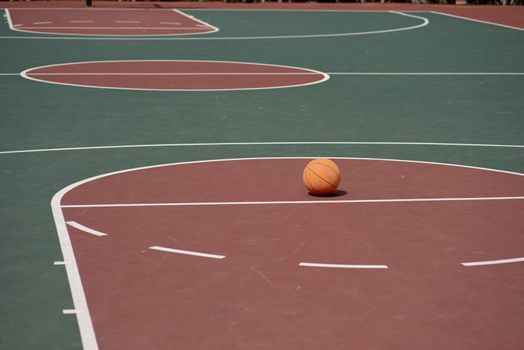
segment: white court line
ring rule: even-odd
[[[198,23],[197,25],[199,24],[204,27],[212,29],[209,33],[219,32],[219,28],[214,26],[195,17],[191,15],[189,15],[179,10],[175,9],[173,9],[174,12],[184,17],[188,18],[193,21]]]
[[[29,73],[29,75],[41,76],[45,76],[49,75],[54,76],[85,75],[116,75],[146,75],[144,76],[165,75],[314,75],[320,73],[308,72],[290,72],[286,73],[256,72],[249,73],[245,72],[215,72],[201,73],[197,72],[175,73],[171,72],[159,73],[150,72],[146,73],[128,72],[129,73],[116,72],[60,72],[56,73]],[[325,74],[331,75],[350,76],[354,75],[357,76],[524,76],[524,72],[325,72]],[[0,76],[19,76],[21,73],[0,73]]]
[[[524,148],[524,145],[500,144],[454,143],[418,142],[390,142],[342,141],[338,142],[320,141],[292,141],[288,142],[282,141],[274,142],[228,142],[206,143],[179,143],[157,144],[114,145],[55,148],[32,149],[18,150],[0,151],[0,154],[21,154],[26,153],[49,152],[71,151],[90,150],[124,149],[131,148],[153,148],[176,147],[208,147],[231,146],[276,146],[299,145],[313,146],[314,145],[322,145],[345,146],[358,145],[381,146],[385,145],[390,146],[416,146],[459,147],[482,147],[505,148]]]
[[[55,261],[54,264],[55,266],[59,266],[67,264],[64,262],[66,261]]]
[[[491,76],[489,75],[499,76],[524,75],[524,72],[330,72],[325,74],[336,75],[344,75],[367,76]]]
[[[90,234],[97,236],[106,236],[107,234],[90,228],[80,224],[74,221],[66,221],[66,224],[70,226]]]
[[[116,20],[113,22],[118,23],[132,23],[130,24],[134,23],[137,24],[135,23],[139,23],[142,21],[134,20]]]
[[[63,314],[75,314],[78,312],[74,309],[64,309],[63,312]]]
[[[46,73],[34,73],[28,72],[27,75],[32,76],[290,76],[299,75],[297,76],[308,75],[323,75],[321,72],[311,72],[176,72],[178,73],[170,72],[99,72],[68,72]]]
[[[382,199],[343,200],[317,200],[295,201],[242,201],[220,202],[175,202],[153,203],[116,203],[94,204],[83,204],[61,205],[62,208],[102,208],[125,207],[166,207],[189,206],[221,206],[244,205],[295,205],[318,204],[354,204],[377,203],[394,203],[427,202],[449,202],[472,201],[487,201],[510,200],[524,200],[524,196],[507,196],[505,197],[475,197],[453,198],[416,198]]]
[[[62,30],[69,29],[76,29],[99,30],[113,30],[111,29],[120,30],[163,30],[167,29],[188,30],[202,30],[205,28],[189,27],[175,27],[177,28],[171,27],[128,27],[119,26],[105,27],[98,27],[64,26],[25,26],[23,27],[18,27],[21,29],[58,29]]]
[[[20,75],[27,79],[50,84],[85,87],[91,88],[125,90],[152,91],[214,91],[232,91],[241,90],[239,91],[254,90],[279,89],[308,86],[325,82],[331,77],[327,74],[311,69],[300,67],[262,63],[235,61],[211,60],[124,60],[107,60],[103,61],[88,61],[54,64],[30,68],[21,72]],[[308,71],[322,76],[322,79],[316,79],[312,81],[299,83],[300,82],[288,83],[291,85],[282,85],[262,87],[223,88],[212,88],[191,89],[175,88],[171,89],[167,88],[137,88],[113,86],[103,86],[75,83],[69,83],[37,78],[31,74],[34,70],[52,67],[74,66],[79,64],[98,63],[139,62],[152,62],[190,62],[217,63],[232,63],[236,65],[243,65],[250,66],[257,65],[267,67],[271,67],[284,68],[298,70],[302,72]]]
[[[84,350],[99,350],[89,309],[75,257],[62,210],[57,209],[64,193],[63,191],[60,191],[52,197],[51,206],[63,257],[68,263],[64,265],[66,270],[74,306],[74,310],[76,315],[81,338],[82,346]]]
[[[149,249],[154,250],[166,252],[179,254],[186,255],[202,257],[217,259],[224,259],[225,257],[226,256],[213,254],[192,251],[169,248],[157,246],[151,246],[153,247],[149,247]]]
[[[247,36],[225,37],[216,36],[206,37],[173,37],[177,35],[186,35],[184,34],[151,34],[139,36],[117,37],[98,37],[94,34],[76,34],[56,33],[54,34],[72,35],[70,36],[0,36],[0,39],[15,39],[70,40],[163,40],[255,40],[278,39],[315,38],[343,37],[382,34],[399,32],[418,29],[426,26],[430,23],[427,18],[413,15],[397,11],[380,11],[397,15],[414,18],[422,21],[422,23],[414,25],[389,29],[378,30],[358,32],[345,32],[341,33],[290,35],[256,36]],[[212,32],[192,33],[197,35],[210,33],[218,31],[219,29],[209,24],[176,10],[173,11],[178,12],[183,15],[208,26],[214,28]],[[124,34],[119,35],[124,36]]]
[[[300,261],[299,266],[304,267],[308,267],[329,268],[334,268],[355,269],[388,269],[388,265],[373,265],[351,264],[331,264],[317,263],[301,262]]]
[[[26,73],[32,76],[203,76],[252,75],[256,76],[287,75],[317,75],[322,73],[312,72],[141,72],[57,72],[55,73]],[[492,76],[524,76],[524,72],[327,72],[328,75],[345,75],[368,76]],[[20,75],[20,73],[0,73],[0,75]]]
[[[41,21],[39,22],[33,22],[33,25],[50,24],[54,23],[51,21]]]
[[[6,19],[7,19],[8,25],[11,30],[15,30],[13,24],[10,13],[8,9],[6,9],[4,10]],[[19,26],[18,24],[15,26]]]
[[[53,197],[51,203],[52,212],[56,227],[64,260],[68,262],[65,266],[75,307],[84,350],[94,350],[98,349],[97,342],[86,299],[80,275],[71,243],[65,222],[64,215],[61,206],[61,202],[63,198],[67,193],[84,184],[106,177],[136,171],[150,169],[156,169],[169,166],[177,166],[201,164],[220,162],[225,162],[272,159],[296,159],[309,160],[313,157],[268,157],[264,158],[238,158],[203,160],[164,164],[134,168],[116,171],[95,176],[71,184],[58,191]],[[376,158],[330,157],[334,159],[343,159],[364,160],[426,164],[488,171],[496,173],[509,174],[519,176],[524,176],[524,174],[502,170],[485,168],[463,165],[444,163],[422,161]]]
[[[211,33],[218,31],[219,29],[195,18],[192,18],[193,21],[207,25],[208,29],[195,27],[178,27],[175,29],[186,30],[191,30],[195,33],[169,33],[165,34],[161,33],[135,34],[113,33],[112,34],[74,33],[68,33],[52,32],[52,30],[77,29],[102,30],[114,29],[123,30],[158,30],[173,29],[173,27],[79,27],[75,26],[63,27],[53,27],[47,26],[43,27],[33,26],[13,26],[9,9],[4,9],[9,26],[12,31],[28,33],[67,35],[65,36],[46,36],[38,37],[22,36],[16,37],[4,36],[0,36],[0,39],[47,39],[56,40],[54,39],[65,40],[69,39],[76,40],[120,40],[125,40],[129,39],[133,40],[170,39],[174,36],[191,35],[199,35]],[[37,29],[46,29],[46,32],[41,32]],[[42,24],[49,22],[34,22]],[[189,16],[182,14],[186,17]],[[172,11],[170,8],[168,11]]]
[[[256,8],[187,8],[183,10],[207,12],[211,11],[226,12],[333,12],[340,13],[338,12],[357,13],[382,13],[391,12],[388,10],[371,10],[349,9],[319,9],[315,8],[307,9],[300,9]],[[103,8],[67,7],[57,7],[49,8],[35,7],[31,8],[25,7],[23,8],[13,8],[18,11],[29,11],[34,10],[39,11],[60,10],[68,11],[66,10],[76,11],[80,10],[92,12],[93,11],[145,11],[149,12],[172,11],[174,8],[111,8],[107,7]],[[409,8],[398,10],[401,11],[419,13],[428,13],[428,10],[413,10]],[[0,5],[0,9],[7,9],[7,8]]]
[[[519,258],[504,259],[487,261],[471,262],[461,263],[462,265],[467,267],[476,266],[492,265],[503,264],[515,263],[520,262],[524,262],[524,256]]]
[[[502,24],[483,20],[480,20],[472,18],[456,15],[446,13],[437,11],[431,11],[431,13],[437,14],[439,15],[446,16],[454,18],[476,22],[484,24],[492,25],[515,30],[524,31],[524,28],[521,28]]]

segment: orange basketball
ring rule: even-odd
[[[340,182],[340,171],[337,165],[331,160],[323,158],[319,158],[311,161],[305,167],[303,174],[303,181],[310,194],[317,195],[325,195],[333,193],[337,188]]]

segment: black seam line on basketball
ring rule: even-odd
[[[308,178],[308,176],[307,171],[304,175],[304,178],[309,186],[308,188],[310,188],[318,192],[319,191],[316,187],[312,185]]]
[[[320,163],[323,165],[331,169],[339,176],[340,176],[340,172],[341,171],[337,170],[329,165],[324,163]]]
[[[334,186],[333,184],[326,180],[321,176],[313,170],[308,166],[308,169],[317,176],[325,182],[332,187],[336,189],[337,186]]]

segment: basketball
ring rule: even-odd
[[[336,190],[340,182],[340,169],[333,161],[323,158],[319,158],[311,161],[305,167],[303,174],[303,181],[310,194],[319,196],[331,194]]]

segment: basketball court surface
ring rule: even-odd
[[[524,101],[521,92],[524,88],[524,7],[436,6],[403,4],[271,4],[96,2],[91,9],[73,1],[4,3],[0,32],[1,62],[0,175],[0,349],[378,349],[522,349],[524,345]],[[320,156],[334,160],[342,173],[339,189],[329,196],[311,196],[302,183],[302,171],[309,161]]]

